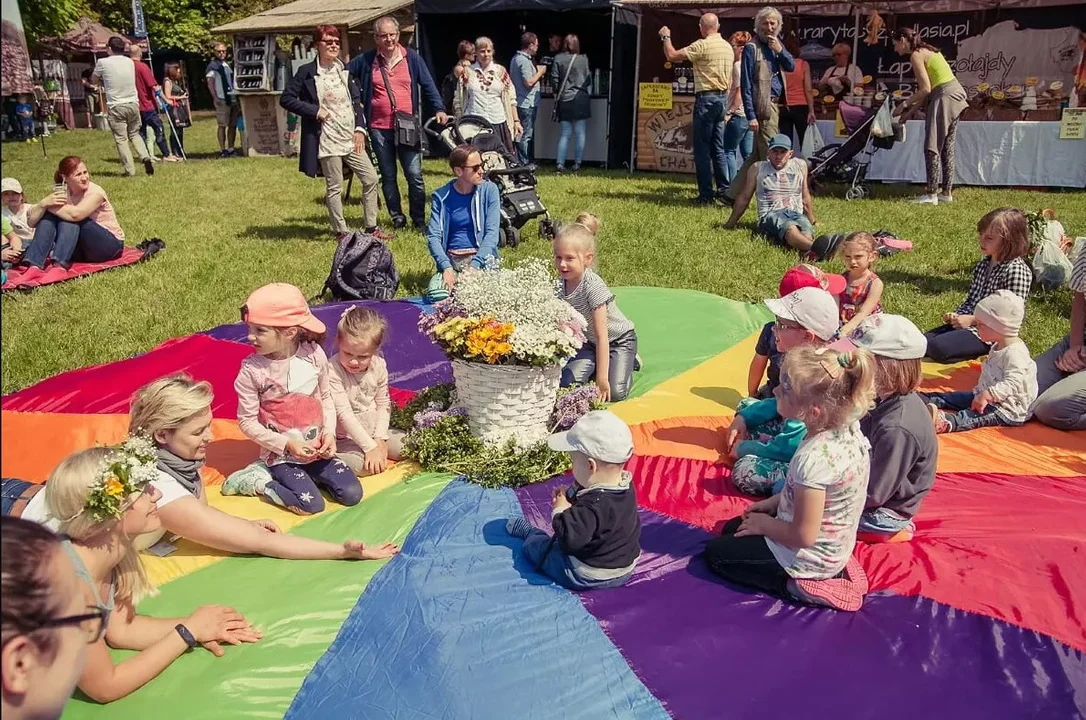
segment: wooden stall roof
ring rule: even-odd
[[[217,34],[309,32],[317,25],[325,24],[355,28],[412,5],[412,0],[297,0],[290,3],[232,22],[213,28],[211,32]]]

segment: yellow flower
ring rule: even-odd
[[[103,488],[106,494],[115,497],[120,497],[124,492],[124,488],[121,482],[115,475],[111,475],[104,483]]]

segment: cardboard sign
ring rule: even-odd
[[[1064,108],[1061,117],[1059,139],[1086,139],[1086,108]]]
[[[639,98],[638,105],[639,109],[652,110],[671,110],[673,107],[673,89],[671,83],[639,83]]]

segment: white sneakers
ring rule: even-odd
[[[937,195],[929,194],[924,194],[910,201],[913,204],[931,204],[929,205],[945,204],[953,202],[952,196],[941,194]]]

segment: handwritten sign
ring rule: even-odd
[[[1086,108],[1064,108],[1061,117],[1059,139],[1086,139]]]
[[[282,155],[280,123],[280,111],[277,94],[267,93],[242,95],[241,100],[245,124],[245,137],[246,155],[252,157]]]
[[[671,110],[673,106],[672,84],[668,83],[639,83],[639,100],[638,105],[639,109],[652,110]]]

